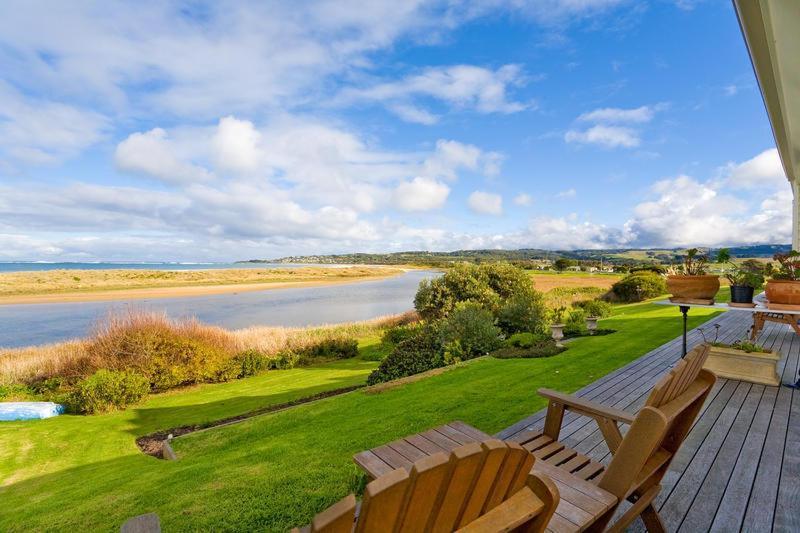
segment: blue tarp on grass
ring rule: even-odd
[[[11,421],[20,420],[43,419],[53,417],[63,413],[65,408],[62,405],[51,402],[0,402],[0,421]]]

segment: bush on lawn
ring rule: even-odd
[[[260,351],[253,349],[249,349],[241,352],[234,356],[233,360],[239,369],[237,377],[242,378],[256,375],[270,368],[275,359],[268,357]]]
[[[586,323],[586,314],[584,310],[579,308],[573,308],[566,311],[565,319],[564,334],[570,336],[575,336],[587,334],[588,330]]]
[[[592,299],[590,300],[586,300],[575,302],[572,306],[583,309],[587,316],[591,316],[599,318],[605,318],[611,315],[614,307],[609,303],[598,299]]]
[[[538,358],[554,356],[568,349],[563,346],[557,346],[554,340],[537,336],[532,336],[534,340],[528,345],[525,341],[526,346],[508,345],[495,351],[490,354],[494,357],[503,359],[520,358]]]
[[[141,401],[148,394],[150,387],[150,380],[146,377],[133,371],[120,371],[100,370],[93,375],[77,383],[68,400],[68,404],[71,410],[79,413],[90,414],[108,411],[114,409],[123,409],[127,406]]]
[[[416,336],[398,343],[390,354],[386,356],[377,369],[370,374],[367,381],[368,385],[372,385],[412,375],[439,367],[444,366],[443,351],[441,340],[441,332],[434,325],[426,325]]]
[[[304,350],[302,355],[311,358],[340,359],[348,359],[358,356],[358,341],[354,338],[327,338],[319,341],[311,345]]]
[[[521,348],[529,348],[542,341],[553,340],[548,335],[540,334],[536,334],[529,332],[520,332],[522,333],[517,333],[508,338],[505,343],[506,346]]]
[[[495,319],[491,312],[483,308],[479,304],[470,302],[460,302],[446,319],[442,321],[441,330],[443,345],[447,345],[454,342],[458,342],[463,353],[462,359],[470,359],[487,353],[499,347],[501,343],[500,337],[501,331],[495,325]]]
[[[533,332],[542,333],[546,332],[548,325],[548,311],[544,298],[540,292],[532,291],[526,294],[518,294],[507,299],[498,312],[498,325],[505,334],[509,335],[520,332]]]
[[[468,263],[459,263],[450,268],[441,276],[432,280],[422,280],[415,297],[415,308],[424,319],[429,320],[444,318],[451,313],[459,302],[474,302],[494,313],[498,311],[504,300],[516,295],[534,293],[532,281],[525,271],[503,262],[477,265]]]
[[[391,344],[395,345],[414,336],[419,333],[421,326],[419,323],[413,323],[411,324],[399,325],[385,330],[381,339],[383,343]]]
[[[665,278],[655,273],[648,271],[640,271],[628,275],[613,285],[610,292],[612,299],[624,302],[636,302],[655,297],[667,293]]]

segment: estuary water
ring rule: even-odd
[[[233,329],[256,325],[287,326],[308,326],[366,320],[384,315],[400,313],[413,308],[413,298],[420,280],[438,276],[434,271],[410,271],[399,276],[375,281],[367,281],[320,287],[294,288],[190,297],[51,304],[0,305],[0,347],[16,347],[56,342],[86,335],[98,321],[102,320],[110,313],[136,309],[163,311],[173,318],[195,317],[203,322]]]

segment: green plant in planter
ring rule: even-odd
[[[779,268],[776,270],[773,269],[771,275],[772,279],[781,280],[797,281],[800,280],[800,252],[792,250],[788,253],[784,254],[778,253],[773,256],[773,259],[779,263]]]
[[[764,286],[765,277],[764,279],[765,266],[761,263],[753,259],[747,260],[738,265],[731,262],[731,258],[727,249],[719,249],[717,256],[717,261],[721,263],[727,263],[729,267],[724,274],[731,286],[731,303],[752,303],[753,295],[755,291],[760,289]]]
[[[673,275],[699,276],[706,275],[709,259],[707,254],[701,254],[698,248],[692,248],[687,250],[686,255],[683,257],[681,265],[677,267],[671,267],[669,273]]]

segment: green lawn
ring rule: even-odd
[[[127,412],[91,417],[62,416],[51,420],[0,424],[0,530],[116,530],[126,518],[144,512],[157,511],[166,530],[228,529],[281,531],[307,522],[313,514],[357,487],[361,479],[350,458],[355,452],[458,418],[493,433],[545,406],[534,394],[541,385],[572,392],[680,334],[678,309],[650,304],[618,306],[613,317],[604,321],[601,327],[616,329],[616,334],[575,340],[568,351],[549,359],[519,360],[484,359],[443,374],[375,395],[359,391],[179,438],[173,444],[181,460],[169,463],[139,453],[133,438],[156,430],[188,423],[200,423],[364,380],[377,363],[353,360],[312,368],[278,371],[245,380],[156,396]],[[706,310],[692,310],[689,325],[694,326],[716,314]]]

